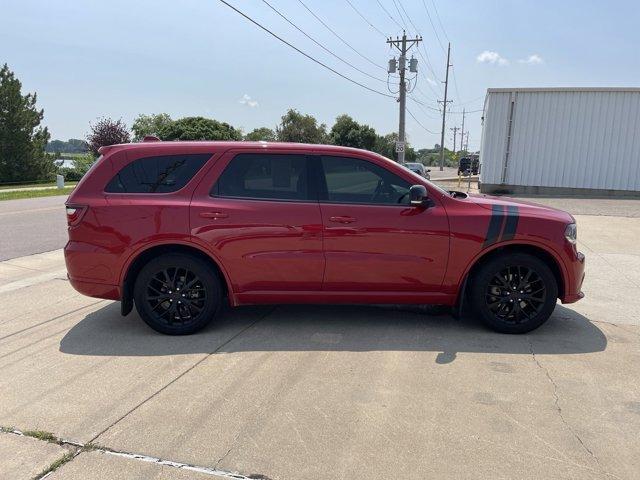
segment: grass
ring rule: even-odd
[[[69,195],[76,186],[69,186],[61,189],[53,188],[54,189],[23,190],[4,192],[0,189],[0,201],[30,198],[64,195]]]
[[[52,472],[58,469],[75,458],[76,455],[83,451],[89,451],[100,447],[91,443],[86,446],[81,448],[75,447],[57,459],[31,480],[38,480],[42,479]],[[53,434],[49,432],[40,430],[28,430],[20,432],[16,431],[13,427],[0,426],[0,433],[20,433],[26,437],[30,437],[42,441],[64,446],[64,442],[62,441]]]
[[[59,442],[57,438],[51,433],[46,431],[36,430],[28,430],[22,432],[24,436],[32,437],[40,440],[55,443]]]
[[[59,458],[50,465],[43,471],[39,474],[34,477],[34,480],[38,480],[41,479],[50,473],[56,470],[73,459],[75,456],[75,452],[68,452]]]
[[[0,185],[0,190],[22,188],[41,187],[56,186],[56,182],[42,182],[40,183],[36,182],[34,183],[30,183],[22,184],[18,183],[12,184],[12,183]]]

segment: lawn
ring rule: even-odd
[[[44,182],[28,183],[20,184],[22,183],[14,183],[0,184],[0,190],[21,188],[40,187],[45,187],[49,186],[53,187],[57,186],[55,181],[48,182]]]
[[[69,186],[62,189],[53,188],[49,189],[27,190],[29,189],[6,192],[0,191],[0,201],[9,200],[30,198],[51,196],[64,195],[69,195],[74,188],[74,186]]]

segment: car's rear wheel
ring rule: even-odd
[[[534,256],[522,253],[499,255],[481,265],[472,279],[470,295],[471,305],[482,321],[496,331],[509,334],[525,333],[537,328],[547,320],[554,310],[558,293],[557,282],[550,268],[541,260]]]
[[[153,329],[164,334],[177,335],[191,334],[203,328],[212,320],[219,310],[222,298],[220,281],[216,273],[205,263],[190,255],[177,253],[163,255],[152,260],[143,267],[137,276],[134,287],[134,297],[136,308],[143,320]]]

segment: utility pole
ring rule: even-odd
[[[457,131],[460,130],[458,126],[455,126],[449,129],[452,131],[453,131],[453,148],[454,154],[456,151],[456,145]],[[462,146],[462,141],[461,144]]]
[[[463,146],[464,144],[464,137],[465,133],[464,130],[464,126],[466,110],[464,109],[463,108],[462,119],[461,140],[461,150],[464,150]]]
[[[468,151],[469,133],[468,130],[465,134],[465,148],[464,148],[467,153]]]
[[[403,165],[405,156],[405,143],[406,139],[405,126],[406,102],[406,87],[405,74],[407,67],[407,60],[406,56],[409,49],[420,42],[422,38],[417,36],[412,39],[407,39],[406,33],[403,31],[402,39],[397,37],[394,41],[390,36],[387,40],[386,43],[396,47],[400,53],[397,63],[395,58],[389,61],[388,73],[395,73],[397,67],[400,77],[399,92],[399,120],[398,141],[396,144],[397,162]],[[413,73],[417,73],[417,59],[412,57],[409,61],[409,71]]]
[[[440,171],[443,171],[444,163],[444,144],[445,136],[446,120],[446,116],[447,104],[452,101],[447,100],[449,69],[451,67],[450,60],[450,43],[448,44],[447,57],[446,73],[445,82],[444,99],[441,103],[443,104],[442,121],[441,141],[440,164]]]

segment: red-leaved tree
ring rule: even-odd
[[[98,155],[98,149],[103,146],[111,145],[130,142],[130,136],[128,128],[121,119],[115,121],[109,118],[101,118],[94,124],[90,124],[90,132],[86,137],[90,150],[94,155]]]

